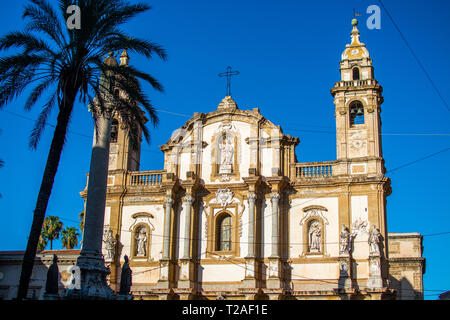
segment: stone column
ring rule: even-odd
[[[254,192],[250,192],[248,195],[249,206],[248,233],[248,252],[247,257],[250,258],[254,258],[255,256],[255,230],[254,232],[255,224],[255,204],[257,196]]]
[[[278,193],[272,193],[271,195],[272,207],[272,236],[271,257],[275,258],[279,258],[279,246],[278,242],[279,238],[279,209],[278,205],[280,196]]]
[[[279,252],[279,201],[280,197],[279,193],[271,193],[272,207],[272,239],[271,254],[269,257],[269,264],[267,268],[268,276],[267,283],[267,293],[270,299],[278,299],[278,298],[282,292],[283,283],[282,280],[282,265]]]
[[[368,258],[369,276],[367,286],[368,288],[372,288],[376,289],[383,288],[383,282],[381,270],[381,252],[380,247],[381,235],[378,229],[375,225],[372,225],[371,229],[369,233],[369,240],[368,238],[369,246],[369,260]]]
[[[171,213],[173,201],[170,197],[167,197],[164,201],[166,206],[165,210],[164,227],[163,251],[162,261],[163,260],[169,260],[170,258],[170,240],[171,218]]]
[[[161,289],[160,295],[160,299],[168,299],[170,284],[169,278],[170,270],[170,243],[171,217],[172,205],[174,201],[168,194],[164,201],[166,206],[165,209],[164,226],[163,249],[163,254],[160,260],[160,270],[159,279],[156,287]]]
[[[193,199],[191,195],[187,194],[184,199],[185,205],[185,215],[184,222],[185,226],[184,239],[184,252],[182,260],[183,259],[190,259],[191,257],[190,252],[190,248],[191,226],[191,211]]]
[[[85,222],[83,241],[83,246],[77,264],[81,271],[81,285],[80,289],[71,289],[66,292],[65,296],[69,299],[113,299],[115,295],[111,288],[106,284],[106,277],[110,272],[109,268],[105,267],[104,259],[102,253],[102,244],[103,234],[108,172],[111,117],[110,111],[98,115],[97,122],[98,130],[94,134],[94,138],[91,159],[87,192]]]
[[[192,255],[190,251],[191,238],[191,210],[193,201],[193,197],[189,194],[187,194],[184,199],[185,207],[185,215],[184,224],[185,228],[184,237],[184,245],[183,256],[179,262],[179,276],[177,289],[174,289],[177,294],[179,295],[181,300],[188,299],[192,299],[195,295],[195,286],[194,263],[192,259]]]
[[[248,253],[245,259],[245,277],[242,284],[246,291],[246,299],[254,299],[256,293],[259,286],[258,281],[258,276],[260,267],[258,261],[256,260],[255,249],[255,205],[257,196],[254,191],[249,191],[248,196],[249,206],[248,213],[249,217],[248,222]]]

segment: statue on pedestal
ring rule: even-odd
[[[219,145],[220,151],[221,151],[220,156],[220,166],[219,173],[223,173],[228,174],[232,172],[232,168],[234,155],[234,144],[231,138],[229,137],[224,137],[223,142],[223,143]]]
[[[57,295],[59,291],[58,287],[59,275],[59,269],[57,263],[58,260],[56,255],[53,255],[53,262],[50,266],[48,270],[47,275],[45,290],[45,294],[53,294]]]
[[[380,253],[380,247],[381,235],[379,231],[374,224],[373,224],[369,233],[368,244],[369,242],[369,251],[371,255],[379,255]]]
[[[121,277],[120,282],[120,288],[119,295],[129,295],[130,293],[132,282],[132,271],[129,266],[128,261],[128,256],[126,255],[125,254],[124,259],[125,261],[122,267]]]
[[[340,235],[340,254],[348,255],[350,253],[351,249],[351,235],[347,227],[343,224],[342,223],[342,227]]]

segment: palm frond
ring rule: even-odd
[[[57,45],[61,47],[65,45],[66,43],[61,22],[57,15],[51,6],[47,1],[43,0],[30,0],[33,4],[26,5],[24,9],[23,18],[29,18],[30,20],[26,25],[26,31],[33,31],[42,32],[51,38]]]
[[[29,147],[32,149],[36,149],[46,125],[47,119],[52,110],[56,104],[56,100],[57,96],[56,92],[55,92],[43,107],[38,118],[35,123],[35,125],[30,135],[29,143]]]
[[[55,82],[55,79],[50,77],[46,77],[43,81],[34,88],[30,94],[24,106],[25,110],[29,110],[34,106],[41,96],[44,91]]]
[[[43,40],[37,38],[32,34],[28,32],[21,32],[15,31],[17,32],[11,32],[1,38],[0,39],[0,50],[4,50],[13,47],[23,48],[23,53],[27,54],[37,52],[43,51],[47,53],[54,54],[54,53],[50,48],[48,44]]]

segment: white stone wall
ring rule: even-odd
[[[351,196],[351,216],[352,226],[353,227],[360,222],[366,223],[366,227],[361,227],[361,230],[357,230],[352,228],[352,232],[356,232],[356,236],[353,241],[353,257],[357,259],[367,259],[369,252],[368,237],[368,233],[370,226],[368,220],[368,198],[365,194],[364,196]]]
[[[338,197],[331,197],[329,198],[300,198],[292,199],[289,217],[289,241],[290,243],[289,258],[296,258],[305,254],[304,249],[304,244],[307,243],[307,239],[304,239],[304,224],[300,224],[302,220],[307,214],[302,209],[313,205],[322,206],[328,210],[323,212],[325,233],[324,236],[324,254],[335,257],[339,255],[339,234],[340,230],[339,221],[339,212]],[[314,256],[310,258],[314,260]]]
[[[200,277],[203,282],[223,282],[240,281],[244,279],[245,275],[245,266],[242,264],[202,264],[200,268]]]
[[[132,255],[131,247],[132,243],[132,228],[134,224],[140,222],[132,218],[132,214],[143,212],[151,213],[154,218],[142,219],[144,223],[148,223],[151,231],[151,238],[149,239],[151,242],[150,257],[158,261],[161,257],[163,239],[164,211],[162,205],[138,205],[134,206],[123,206],[122,218],[121,237],[120,241],[123,246],[121,257],[120,256],[122,262],[125,254],[131,257]]]

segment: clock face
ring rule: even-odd
[[[361,53],[360,49],[356,48],[354,49],[352,49],[349,53],[350,56],[357,56]]]

